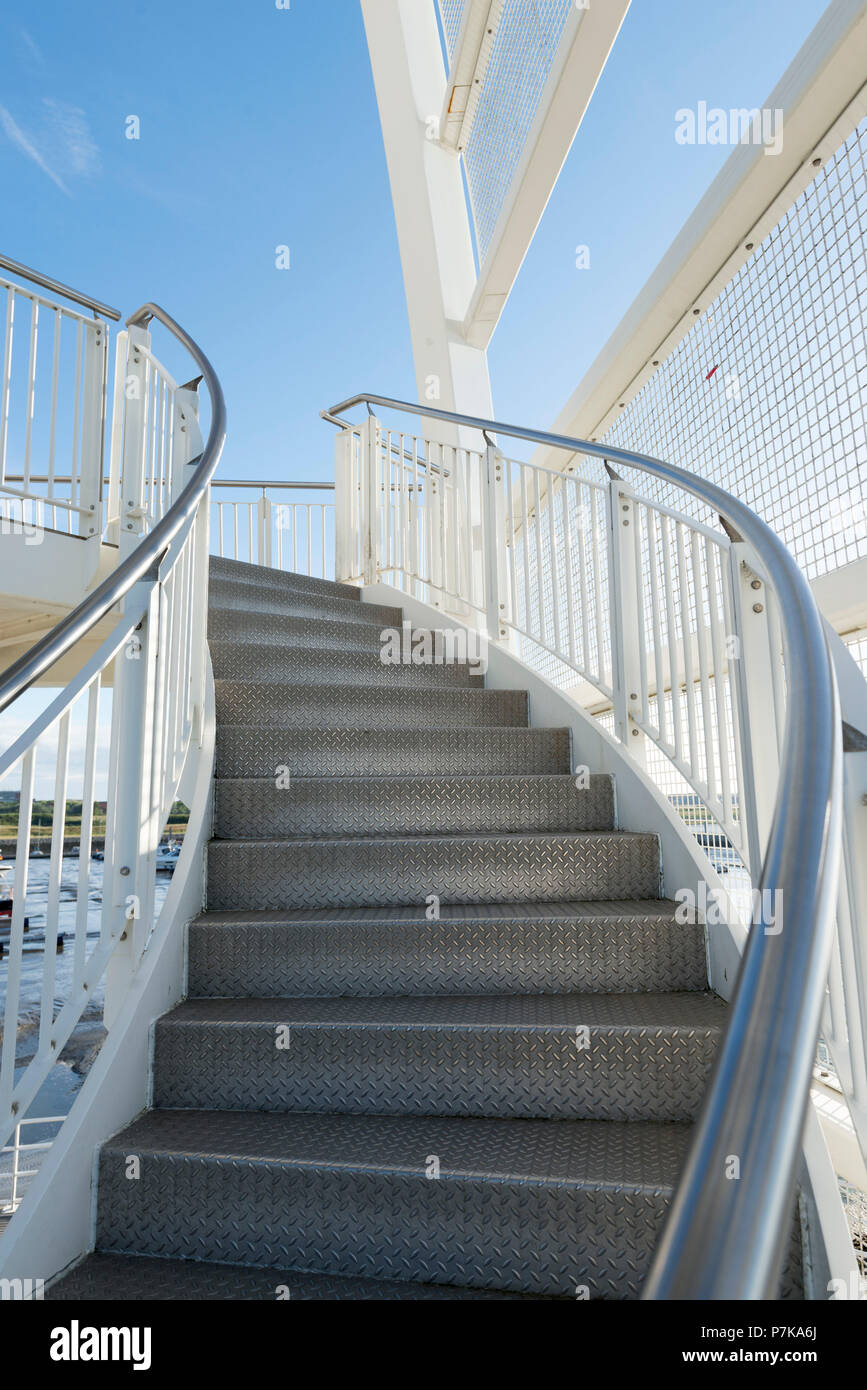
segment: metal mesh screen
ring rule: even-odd
[[[858,126],[622,414],[604,438],[613,444],[661,457],[721,484],[752,506],[783,539],[810,578],[867,555],[867,241],[867,119]],[[681,494],[635,476],[637,489],[677,507],[685,505]]]
[[[575,0],[506,0],[489,62],[464,158],[480,262],[485,259],[497,221],[513,180],[570,12],[575,8]],[[450,56],[454,52],[466,0],[440,0],[440,14]]]
[[[439,9],[449,55],[453,54],[456,44],[467,0],[439,0]]]

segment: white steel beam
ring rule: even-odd
[[[552,431],[589,439],[600,438],[668,356],[778,222],[867,111],[867,0],[833,0],[766,102],[766,109],[783,111],[783,146],[780,153],[770,158],[760,144],[738,144],[658,266],[553,424]],[[570,456],[540,447],[533,458],[533,463],[561,469],[569,464]]]
[[[451,60],[451,65],[440,123],[440,138],[444,147],[461,152],[466,148],[497,32],[506,0],[466,0],[460,31]]]
[[[627,12],[631,0],[606,0],[605,4],[576,5],[567,20],[555,58],[508,195],[502,209],[468,310],[464,328],[468,343],[486,348],[491,338],[606,63]]]
[[[476,280],[470,227],[459,159],[438,141],[438,123],[446,92],[446,77],[434,5],[416,0],[361,0],[389,173],[411,331],[419,401],[427,400],[447,410],[489,417],[493,410],[485,350],[467,343],[462,328]],[[465,442],[453,426],[426,422],[429,437],[447,443]]]

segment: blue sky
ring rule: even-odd
[[[268,0],[90,0],[85,4],[5,0],[0,25],[0,248],[129,311],[148,298],[159,300],[198,338],[218,368],[229,403],[230,436],[221,475],[292,478],[332,476],[334,433],[317,419],[320,408],[363,387],[409,397],[415,392],[396,235],[358,0],[293,0],[288,12]],[[710,8],[689,0],[635,0],[492,345],[490,357],[495,407],[502,415],[544,425],[555,416],[726,157],[722,147],[684,147],[674,142],[675,110],[704,100],[723,107],[760,105],[825,8],[821,0],[735,0]],[[292,270],[275,270],[276,245],[291,246]],[[590,271],[575,268],[577,243],[591,249]],[[141,119],[141,139],[124,138],[129,115]]]

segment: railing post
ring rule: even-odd
[[[203,442],[198,417],[198,395],[196,383],[178,388],[174,394],[174,411],[172,451],[171,501],[175,501],[191,476],[189,465],[201,457]]]
[[[382,482],[381,449],[381,424],[374,416],[370,416],[361,426],[361,536],[362,540],[361,555],[362,580],[365,585],[375,584],[379,578],[380,542],[380,509]]]
[[[118,942],[106,969],[105,1024],[110,1029],[120,1009],[136,970],[153,918],[155,855],[162,826],[155,825],[155,802],[158,798],[154,768],[155,735],[161,714],[157,693],[157,647],[161,593],[158,583],[144,579],[131,590],[124,607],[140,602],[143,587],[148,593],[148,604],[140,625],[115,660],[107,823],[104,868],[102,928],[103,943],[113,938]]]
[[[354,468],[355,432],[351,428],[340,430],[335,439],[335,578],[337,582],[351,582],[359,577],[359,535],[362,479]],[[360,474],[365,466],[360,462]]]
[[[639,577],[636,564],[635,542],[636,511],[634,493],[606,463],[609,474],[607,497],[607,514],[609,546],[609,591],[612,682],[616,737],[626,745],[630,755],[643,765],[646,757],[645,738],[637,720],[641,714],[640,650],[638,632],[643,616],[639,599]]]
[[[746,785],[740,789],[739,813],[745,817],[750,870],[754,883],[758,883],[775,809],[780,768],[779,753],[779,733],[773,695],[777,670],[782,660],[782,651],[773,651],[768,609],[770,595],[752,551],[743,541],[735,540],[730,547],[730,575],[735,632],[729,635],[729,660],[734,666],[743,775]]]
[[[135,547],[146,528],[148,509],[145,493],[145,459],[144,455],[147,364],[142,348],[149,349],[151,340],[148,330],[135,325],[130,327],[124,386],[124,405],[122,459],[120,485],[120,518],[119,559],[124,559]]]
[[[483,525],[483,567],[487,634],[490,642],[498,642],[508,636],[504,621],[506,596],[509,592],[505,527],[504,456],[494,444],[488,444],[484,458],[485,491]]]
[[[79,504],[89,510],[79,514],[79,534],[99,545],[102,529],[102,499],[106,400],[108,333],[106,324],[100,319],[85,327],[82,399],[81,457],[79,483]]]
[[[258,536],[257,540],[258,552],[258,563],[265,567],[272,568],[272,505],[264,490],[258,501],[257,508],[257,524]]]

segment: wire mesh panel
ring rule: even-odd
[[[608,443],[666,459],[721,485],[755,509],[781,537],[810,578],[867,555],[867,240],[867,119],[858,126],[624,411],[604,438]],[[682,507],[682,498],[653,482],[649,491],[657,499]]]
[[[575,10],[575,0],[505,0],[464,157],[480,262],[485,259],[501,211],[513,181],[570,13]],[[466,0],[440,0],[440,11],[449,53],[453,55]]]

